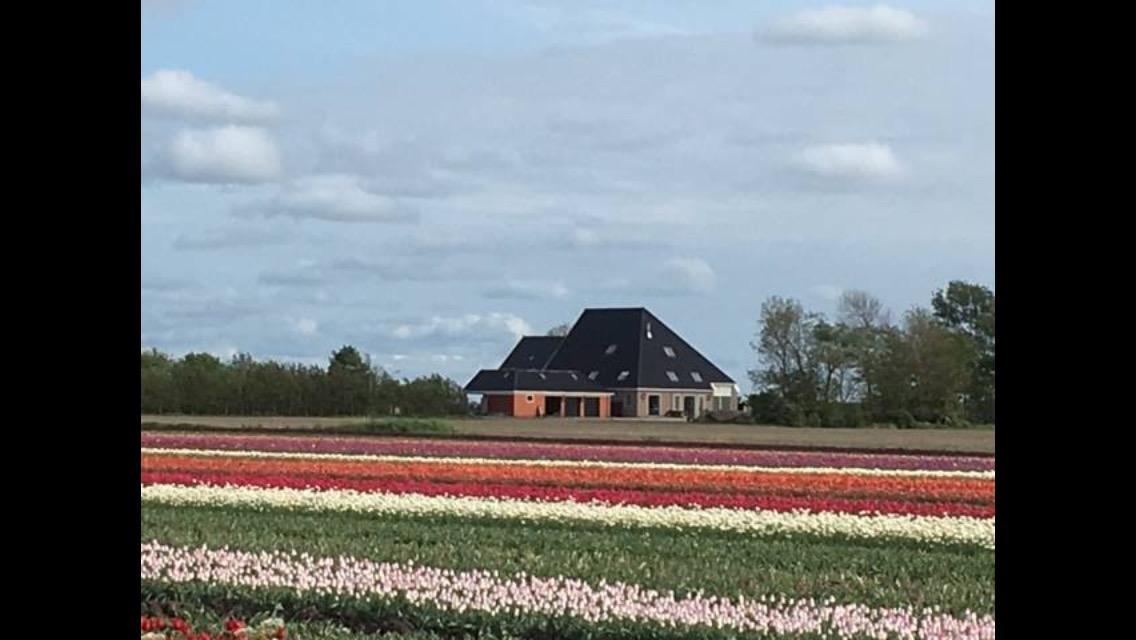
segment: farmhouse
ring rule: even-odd
[[[482,413],[527,417],[552,416],[597,417],[698,416],[710,410],[737,410],[739,391],[735,382],[645,308],[586,309],[565,337],[524,336],[497,369],[479,371],[464,389],[469,394],[480,394]]]

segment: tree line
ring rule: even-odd
[[[994,424],[995,298],[992,291],[980,285],[955,280],[933,294],[930,308],[916,307],[905,313],[900,323],[893,325],[890,315],[878,299],[862,291],[845,292],[839,302],[836,316],[831,322],[822,314],[806,310],[798,301],[774,296],[762,305],[759,331],[751,347],[756,351],[760,367],[748,372],[757,392],[749,397],[749,411],[756,422],[781,425],[850,427],[886,423],[900,426]]]
[[[431,416],[469,414],[470,407],[461,385],[438,374],[400,381],[372,364],[353,346],[344,346],[331,354],[327,367],[270,361],[257,361],[249,354],[238,354],[226,362],[209,353],[190,353],[181,358],[174,358],[155,349],[141,352],[141,411],[145,414],[340,416],[393,415]]]

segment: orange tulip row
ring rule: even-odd
[[[320,460],[225,457],[217,458],[144,453],[142,460],[143,471],[258,474],[378,479],[428,480],[432,482],[632,489],[664,491],[694,491],[753,495],[893,499],[932,502],[956,502],[984,505],[994,504],[994,480],[983,478],[899,476],[875,476],[829,473],[784,473],[772,471],[741,472],[692,469],[546,466],[479,463],[442,464],[429,462]]]

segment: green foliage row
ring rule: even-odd
[[[468,401],[460,384],[436,374],[411,380],[397,380],[363,358],[355,348],[346,346],[333,353],[326,368],[255,360],[249,354],[238,354],[227,363],[207,353],[191,353],[177,359],[156,350],[141,353],[141,411],[145,414],[329,416],[389,415],[394,414],[424,416],[461,415],[470,413]]]
[[[762,305],[759,333],[752,345],[762,365],[749,373],[758,393],[749,398],[749,410],[756,423],[845,428],[887,423],[903,428],[922,426],[964,426],[994,423],[995,299],[993,292],[980,285],[955,281],[932,296],[932,310],[916,307],[905,314],[901,325],[893,325],[881,302],[864,292],[847,291],[840,301],[837,320],[832,323],[819,313],[808,311],[798,301],[773,296]]]
[[[783,595],[800,598],[833,596],[839,601],[881,606],[941,606],[946,611],[992,613],[994,608],[994,553],[970,548],[928,547],[914,542],[851,540],[811,537],[759,538],[722,532],[608,528],[584,525],[547,524],[538,528],[507,521],[481,521],[462,518],[377,518],[343,512],[310,514],[275,510],[262,512],[232,507],[176,507],[146,503],[142,511],[142,539],[183,546],[225,546],[246,550],[293,549],[323,556],[345,555],[389,562],[413,561],[425,565],[465,570],[493,568],[505,574],[525,573],[541,576],[566,575],[596,584],[601,580],[627,582],[683,594],[699,591],[720,596]]]

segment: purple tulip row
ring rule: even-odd
[[[958,618],[929,609],[882,608],[780,598],[734,600],[696,595],[685,598],[618,582],[596,586],[564,577],[544,578],[521,575],[507,579],[489,571],[458,571],[370,561],[346,557],[317,558],[304,554],[277,551],[253,553],[223,549],[169,547],[153,541],[141,546],[141,578],[176,583],[192,582],[256,588],[271,587],[291,589],[300,593],[344,597],[404,598],[410,602],[454,612],[472,611],[500,615],[574,617],[589,622],[616,621],[710,627],[781,635],[826,634],[835,638],[869,637],[874,638],[994,639],[995,623],[993,617],[968,613]]]
[[[979,457],[830,452],[771,451],[617,445],[605,445],[412,439],[360,438],[344,437],[281,435],[186,434],[145,432],[141,437],[142,447],[210,449],[256,451],[450,457],[511,458],[555,460],[595,460],[599,461],[783,467],[818,467],[961,471],[994,471],[995,459]]]

